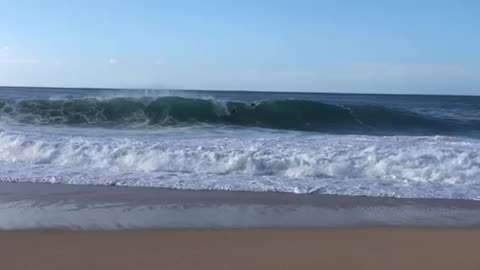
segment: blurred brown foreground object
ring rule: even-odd
[[[233,269],[369,269],[480,269],[480,229],[387,228],[355,228],[351,229],[270,229],[224,230],[175,230],[100,232],[38,231],[0,231],[0,268],[8,270],[103,269],[127,270],[160,269],[224,270]]]

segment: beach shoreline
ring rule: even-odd
[[[0,183],[0,230],[41,230],[48,229],[96,231],[160,229],[210,229],[293,228],[380,227],[457,227],[461,228],[480,227],[480,201],[441,199],[408,199],[287,193],[175,190],[155,188],[23,183]]]
[[[218,270],[229,269],[374,269],[480,269],[480,258],[477,254],[480,237],[480,202],[469,200],[431,199],[407,199],[259,192],[173,190],[157,188],[21,183],[0,183],[0,257],[3,267],[10,270],[101,269],[179,269]]]

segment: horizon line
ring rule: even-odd
[[[308,94],[328,94],[351,95],[379,95],[402,96],[447,96],[470,97],[480,97],[480,94],[476,95],[472,94],[437,94],[415,93],[404,94],[398,93],[390,93],[368,92],[341,92],[309,91],[308,90],[292,91],[259,90],[245,89],[213,89],[199,88],[195,89],[191,88],[159,88],[151,87],[153,88],[143,87],[139,88],[133,87],[134,88],[124,87],[93,87],[71,86],[42,86],[20,85],[0,85],[0,88],[29,88],[52,89],[72,89],[95,90],[142,90],[165,91],[194,91],[227,92],[268,93],[285,93]]]

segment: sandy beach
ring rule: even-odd
[[[0,183],[0,269],[16,270],[111,269],[209,269],[348,269],[480,269],[480,257],[477,252],[480,241],[480,202],[464,200],[434,200],[302,195],[274,193],[168,190],[164,189],[15,183]]]
[[[99,232],[34,231],[0,232],[0,256],[2,268],[11,270],[20,269],[50,270],[61,269],[200,269],[308,269],[386,269],[480,269],[480,257],[477,252],[480,241],[480,229],[419,229],[397,228],[358,228],[356,229],[309,229],[219,230],[174,230]]]

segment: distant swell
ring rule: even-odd
[[[372,105],[362,105],[342,106],[314,101],[298,100],[269,100],[252,103],[240,102],[228,102],[215,100],[174,97],[161,97],[159,98],[140,98],[86,99],[0,101],[0,115],[3,119],[12,120],[22,124],[72,126],[124,127],[144,127],[151,128],[169,126],[183,126],[205,124],[242,126],[292,130],[329,132],[336,133],[397,134],[401,133],[444,134],[480,130],[480,120],[443,119],[403,110]]]

